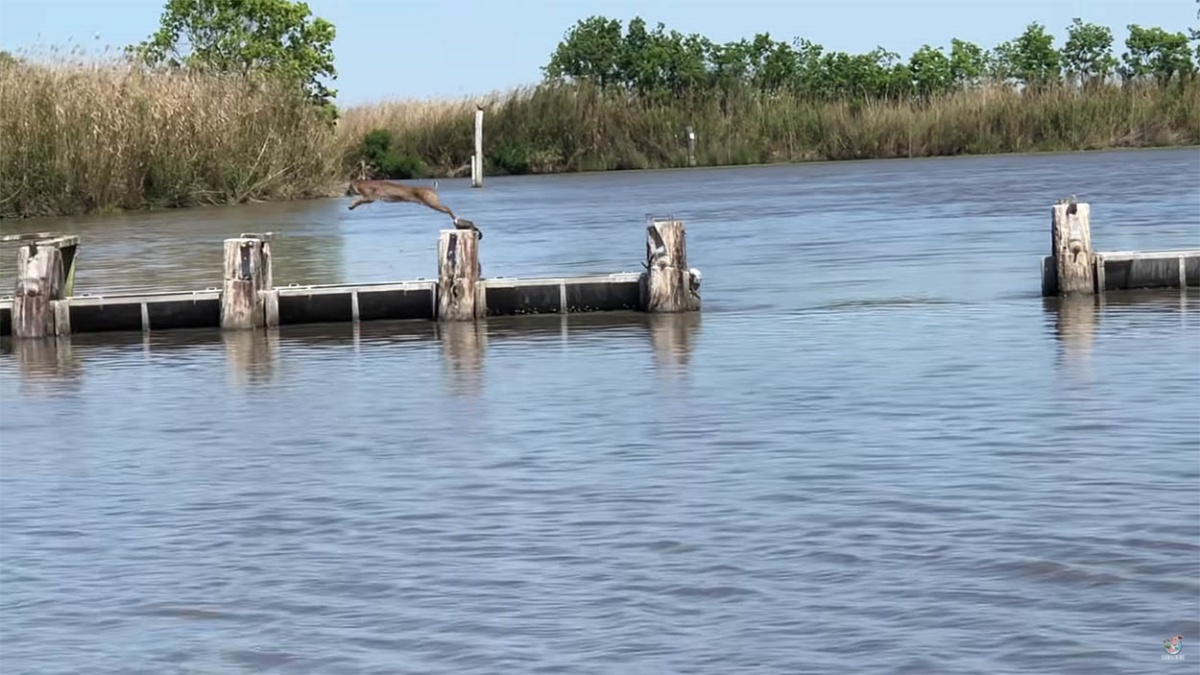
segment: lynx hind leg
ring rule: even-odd
[[[366,203],[370,203],[374,200],[361,196],[359,196],[348,206],[348,210],[352,210],[361,205]]]

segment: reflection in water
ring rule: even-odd
[[[1060,344],[1060,356],[1070,370],[1076,374],[1086,376],[1090,375],[1090,358],[1095,337],[1096,325],[1099,319],[1098,297],[1091,295],[1046,298],[1043,303],[1045,308],[1055,313],[1055,334]]]
[[[1043,298],[1043,310],[1054,315],[1054,332],[1059,345],[1060,360],[1072,374],[1090,380],[1092,375],[1090,367],[1098,324],[1107,316],[1128,317],[1131,310],[1143,315],[1147,313],[1168,314],[1178,313],[1185,330],[1188,324],[1189,310],[1186,291],[1146,289],[1123,291],[1112,291],[1102,294]]]
[[[81,356],[74,350],[70,337],[50,337],[39,339],[23,339],[19,340],[5,339],[2,352],[14,356],[28,393],[33,394],[44,393],[43,387],[52,388],[57,392],[62,391],[62,385],[67,382],[75,389],[81,383],[83,369]]]
[[[656,362],[662,371],[669,374],[686,373],[690,364],[694,341],[700,325],[701,315],[698,311],[686,313],[654,314],[648,316],[649,331]]]
[[[78,379],[91,355],[103,358],[102,354],[140,344],[147,359],[166,350],[206,348],[219,342],[223,345],[231,384],[240,387],[271,382],[280,359],[281,343],[320,347],[351,347],[357,352],[367,347],[390,343],[438,340],[452,393],[475,398],[483,393],[485,358],[489,341],[538,340],[556,332],[564,349],[583,335],[612,332],[615,339],[621,334],[647,334],[657,369],[673,378],[687,372],[702,314],[694,313],[650,315],[633,312],[556,316],[506,317],[467,322],[437,322],[416,321],[319,324],[242,331],[188,330],[147,333],[87,333],[57,339],[4,341],[4,352],[15,354],[21,372],[27,382],[49,379]]]
[[[222,332],[221,338],[225,348],[231,383],[240,387],[270,382],[274,374],[279,350],[279,331],[275,329],[261,329],[257,330],[243,330]]]
[[[446,322],[437,326],[445,370],[448,374],[447,382],[453,394],[473,398],[479,396],[483,391],[483,367],[488,339],[488,326],[485,318],[475,322]]]

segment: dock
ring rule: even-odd
[[[1092,249],[1090,226],[1090,205],[1065,198],[1053,206],[1051,216],[1051,254],[1041,259],[1041,287],[1043,296],[1092,295],[1116,291],[1200,287],[1200,248],[1170,251],[1132,251],[1098,252]]]
[[[270,233],[246,233],[224,240],[223,286],[189,291],[103,292],[74,293],[74,274],[79,237],[52,233],[13,235],[5,239],[25,244],[18,249],[17,281],[12,297],[0,298],[0,335],[21,339],[114,331],[159,331],[206,328],[234,331],[303,324],[411,320],[439,322],[468,322],[491,316],[632,311],[651,313],[699,312],[701,272],[687,265],[684,221],[674,218],[646,217],[646,254],[642,271],[571,277],[523,278],[481,277],[478,236],[473,230],[442,230],[437,244],[438,278],[391,282],[274,286]]]

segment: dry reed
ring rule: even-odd
[[[476,102],[485,108],[485,155],[489,174],[676,167],[687,165],[685,128],[692,125],[697,133],[697,163],[702,166],[824,159],[880,158],[1198,144],[1200,140],[1200,82],[1167,86],[1107,86],[1084,92],[1063,88],[1029,94],[998,87],[975,88],[924,102],[812,102],[793,96],[763,94],[748,90],[727,95],[705,94],[656,102],[603,94],[590,86],[542,85],[477,99],[385,102],[346,109],[335,127],[328,124],[317,109],[270,83],[247,77],[150,73],[111,62],[35,65],[0,62],[0,217],[51,215],[124,209],[312,197],[334,194],[338,184],[361,171],[354,152],[364,135],[375,129],[390,129],[395,151],[421,158],[432,176],[458,176],[468,172]]]
[[[328,195],[331,183],[341,171],[341,157],[331,129],[314,108],[270,82],[247,77],[151,73],[109,62],[42,65],[0,63],[0,216],[35,216],[160,206],[181,206]]]

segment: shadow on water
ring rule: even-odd
[[[662,372],[674,376],[688,369],[701,320],[699,313],[650,315],[632,311],[595,314],[494,317],[472,322],[438,324],[426,321],[385,321],[354,324],[314,324],[253,331],[181,330],[145,334],[136,332],[88,333],[36,340],[0,339],[0,355],[11,359],[27,386],[53,381],[61,393],[63,383],[81,383],[89,363],[95,366],[132,350],[140,350],[146,359],[202,358],[222,353],[233,387],[250,387],[271,383],[283,362],[289,359],[308,359],[325,349],[349,349],[357,353],[374,348],[410,345],[438,345],[445,374],[454,394],[472,397],[482,394],[488,345],[554,343],[567,347],[574,341],[611,335],[618,337],[645,335],[656,367]]]

